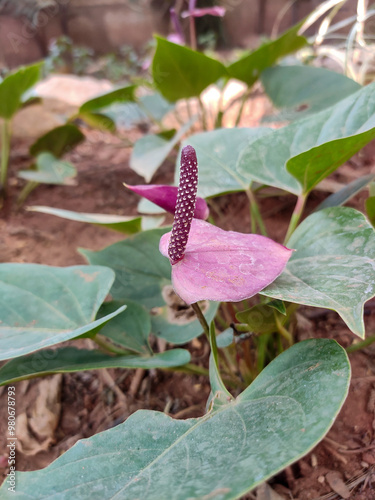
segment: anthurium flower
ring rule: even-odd
[[[135,185],[135,186],[123,184],[128,188],[137,194],[145,198],[159,206],[163,209],[170,213],[175,213],[176,202],[177,200],[178,187],[166,185]],[[203,219],[207,219],[209,212],[207,204],[203,198],[197,197],[193,218]]]
[[[172,266],[172,283],[176,292],[188,305],[200,300],[231,301],[235,302],[246,299],[256,294],[276,279],[284,269],[293,251],[265,237],[254,234],[245,234],[232,231],[226,231],[201,220],[193,219],[194,208],[198,179],[198,169],[195,151],[190,145],[182,149],[179,187],[172,231],[162,236],[159,247],[162,254],[170,259]]]

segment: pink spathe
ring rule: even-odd
[[[126,187],[134,192],[159,206],[163,209],[170,213],[175,213],[175,208],[177,199],[178,187],[167,185],[134,185],[134,186],[125,184]],[[203,219],[207,219],[209,212],[207,204],[203,198],[197,197],[194,215],[195,218]]]
[[[226,231],[201,220],[193,219],[184,257],[178,262],[172,266],[172,283],[176,292],[188,305],[201,300],[236,302],[246,299],[256,294],[275,280],[283,271],[293,251],[281,245],[266,237],[254,234],[246,234],[230,231]],[[167,258],[171,232],[162,236],[160,243],[160,252]]]

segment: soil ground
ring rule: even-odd
[[[17,455],[17,469],[22,470],[35,470],[46,466],[74,444],[78,440],[117,425],[138,409],[143,408],[164,411],[177,418],[197,417],[204,414],[209,388],[207,378],[157,370],[98,370],[24,381],[17,384],[17,414],[24,416],[20,422],[23,444]],[[353,375],[348,398],[334,425],[324,440],[308,455],[268,482],[273,491],[262,488],[244,497],[261,500],[271,499],[328,500],[347,498],[354,500],[375,500],[375,344],[367,348],[350,355]],[[96,227],[15,208],[15,200],[22,182],[15,177],[17,170],[28,166],[26,142],[17,142],[12,149],[10,187],[10,195],[0,218],[0,262],[30,262],[66,266],[86,263],[77,251],[77,247],[100,249],[123,238],[120,234]],[[145,182],[129,168],[130,150],[121,146],[120,140],[96,131],[87,131],[87,140],[68,157],[78,168],[77,187],[39,186],[30,196],[25,205],[46,205],[78,211],[118,214],[135,214],[139,197],[125,190],[122,183],[136,184]],[[336,313],[322,309],[300,308],[295,340],[311,337],[333,337],[345,347],[356,340]],[[259,200],[270,236],[277,241],[282,241],[295,200],[292,195]],[[220,227],[247,232],[249,221],[247,200],[241,193],[215,199],[213,210],[221,212]],[[375,166],[375,147],[370,145],[338,171],[331,180],[345,184],[357,176],[369,173]],[[0,388],[0,471],[4,478],[7,473],[5,449],[5,389]],[[191,351],[194,362],[207,366],[208,348],[205,339],[199,338],[184,346]],[[173,161],[166,161],[153,179],[152,183],[171,183],[173,178]],[[370,300],[365,307],[366,332],[370,335],[375,333],[375,300]],[[46,432],[33,428],[32,416],[52,414]],[[312,194],[307,207],[307,213],[329,194],[320,191]],[[349,205],[363,210],[364,192],[351,199]],[[142,135],[137,130],[130,133],[133,140]]]

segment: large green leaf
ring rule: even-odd
[[[63,500],[74,498],[82,500],[100,500],[104,499],[133,500],[138,499],[157,500],[169,498],[176,500],[215,498],[226,500],[237,499],[311,450],[330,428],[347,395],[350,373],[350,369],[346,353],[334,340],[316,339],[299,343],[277,357],[237,399],[198,419],[175,420],[163,413],[152,411],[138,411],[119,426],[79,442],[48,467],[39,471],[16,473],[16,492],[8,492],[6,482],[1,489],[2,499],[41,500],[53,497]]]
[[[133,85],[121,88],[115,90],[101,95],[89,100],[82,104],[79,110],[79,113],[93,112],[102,110],[110,106],[115,103],[131,102],[135,102],[135,96],[134,94],[137,87],[138,86]]]
[[[63,161],[57,158],[51,153],[46,152],[44,153],[40,153],[37,157],[34,165],[34,169],[22,170],[17,173],[19,177],[32,182],[53,184],[62,185],[60,184],[70,185],[74,184],[73,178],[76,176],[77,172],[75,167],[69,162]]]
[[[249,186],[249,181],[237,170],[237,163],[240,152],[248,145],[257,139],[271,132],[271,129],[258,127],[259,128],[244,128],[218,129],[213,131],[200,133],[190,136],[182,145],[191,144],[196,150],[199,167],[199,174],[198,195],[204,197],[212,196],[233,191],[246,190]],[[181,150],[177,158],[175,183],[178,184],[179,166]]]
[[[105,325],[100,331],[100,335],[105,336],[123,348],[141,354],[150,354],[151,350],[149,346],[148,339],[151,332],[151,322],[149,313],[143,306],[135,302],[127,300],[125,310],[110,322]],[[116,301],[105,302],[101,307],[98,313],[98,318],[104,317],[119,309],[125,303]]]
[[[51,152],[55,157],[59,158],[68,152],[85,139],[85,137],[79,129],[74,124],[67,124],[55,128],[48,132],[37,140],[30,148],[30,153],[32,156],[36,156],[44,152]]]
[[[154,82],[161,94],[168,100],[173,102],[179,99],[199,96],[203,90],[221,78],[226,76],[227,72],[225,67],[222,63],[203,54],[186,47],[170,42],[163,38],[156,36],[157,44],[155,55],[153,59],[152,70]]]
[[[20,68],[15,72],[6,77],[0,84],[0,117],[8,120],[12,118],[15,113],[20,109],[23,103],[23,96],[27,90],[31,88],[39,80],[41,71],[42,63],[38,63],[33,65]]]
[[[0,360],[7,359],[26,354],[85,334],[94,333],[113,317],[122,312],[122,308],[103,318],[95,321],[96,313],[109,291],[114,279],[114,274],[111,269],[93,266],[76,266],[65,268],[59,268],[34,264],[8,264],[0,264]]]
[[[143,232],[107,247],[99,251],[84,250],[80,248],[80,251],[92,265],[102,265],[109,267],[115,271],[116,277],[111,292],[113,299],[125,301],[128,299],[142,304],[148,308],[159,307],[165,305],[162,293],[164,286],[169,285],[171,276],[171,266],[169,260],[162,256],[159,250],[159,241],[161,237],[170,228],[162,228]]]
[[[248,182],[255,181],[280,188],[295,194],[308,193],[318,183],[330,174],[354,154],[375,137],[375,83],[372,83],[339,102],[330,108],[293,123],[253,142],[244,149],[238,160],[237,170]]]
[[[147,182],[149,182],[156,171],[167,157],[174,147],[181,139],[191,127],[196,120],[196,116],[190,121],[182,126],[176,134],[169,140],[167,140],[162,136],[154,134],[145,135],[141,139],[137,140],[132,151],[130,162],[130,166],[135,172],[144,177]]]
[[[264,44],[248,55],[231,64],[227,69],[230,76],[244,82],[249,86],[253,85],[263,71],[267,68],[274,65],[278,59],[298,50],[308,43],[305,37],[298,35],[298,32],[304,22],[302,21],[284,33],[277,39]]]
[[[32,206],[27,208],[27,210],[48,214],[64,218],[69,220],[93,224],[117,231],[126,234],[133,234],[142,230],[142,217],[126,216],[104,214],[90,213],[77,212],[45,206]]]
[[[331,106],[355,92],[360,90],[361,86],[353,80],[341,74],[323,68],[303,65],[297,66],[278,66],[266,69],[261,75],[261,79],[264,89],[276,107],[282,110],[281,114],[276,117],[279,119],[290,120],[294,120],[325,109]]]
[[[65,347],[55,350],[50,349],[41,351],[27,356],[22,356],[8,362],[0,368],[0,386],[16,382],[28,378],[44,376],[56,373],[63,373],[104,368],[142,368],[146,369],[157,368],[168,368],[183,365],[190,362],[190,355],[188,351],[181,349],[175,349],[163,352],[158,354],[145,356],[135,355],[112,356],[96,350],[78,349],[74,347]]]
[[[159,242],[162,235],[171,228],[162,228],[146,231],[98,251],[79,250],[91,264],[108,266],[116,272],[116,278],[110,293],[115,300],[119,300],[126,304],[128,300],[140,303],[150,311],[151,316],[152,332],[171,342],[180,344],[188,341],[202,333],[202,329],[192,310],[174,293],[171,283],[171,266],[169,260],[162,256],[159,250]],[[208,321],[214,317],[218,304],[212,302],[204,312]]]
[[[354,333],[363,338],[365,334],[363,319],[364,303],[375,295],[375,232],[362,213],[347,207],[334,207],[319,211],[309,216],[296,230],[288,242],[288,247],[296,249],[283,272],[274,282],[261,292],[264,295],[292,302],[330,309],[337,311],[347,325]]]

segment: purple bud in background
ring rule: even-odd
[[[189,235],[192,220],[194,215],[198,182],[198,167],[196,153],[193,147],[188,145],[182,149],[181,158],[180,178],[179,183],[175,213],[173,226],[168,248],[168,255],[173,266],[184,257],[186,247]]]
[[[217,6],[213,6],[215,7],[203,8],[197,8],[189,9],[188,11],[184,11],[180,14],[182,18],[193,17],[202,17],[206,15],[210,15],[218,17],[222,17],[226,14],[226,9],[223,7]]]
[[[156,185],[152,184],[146,185],[133,185],[123,184],[129,189],[135,193],[149,200],[168,212],[174,214],[177,200],[178,187],[166,185]],[[205,200],[198,196],[196,200],[196,205],[194,213],[194,218],[206,220],[209,215],[209,209]]]

